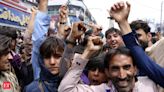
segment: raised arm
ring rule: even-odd
[[[32,34],[32,40],[35,41],[41,38],[43,39],[48,30],[48,29],[50,22],[50,18],[47,13],[47,8],[48,0],[39,0],[38,10],[39,10],[36,16],[34,24],[34,32]]]
[[[37,13],[35,18],[34,27],[34,31],[32,33],[32,40],[33,44],[32,42],[33,47],[32,52],[32,64],[34,72],[34,79],[35,79],[39,78],[40,72],[40,68],[38,63],[40,59],[39,58],[39,48],[42,43],[45,39],[46,38],[46,34],[47,34],[50,22],[50,18],[47,13],[47,6],[48,0],[39,0],[38,12]]]
[[[70,30],[69,34],[65,40],[66,44],[66,46],[64,50],[64,55],[63,53],[62,59],[60,63],[60,69],[61,67],[60,72],[61,77],[63,77],[67,71],[70,66],[73,59],[74,54],[74,50],[73,49],[76,44],[76,40],[82,37],[80,36],[85,33],[84,32],[86,31],[86,29],[82,24],[82,22],[77,22],[73,24],[72,29],[70,29],[71,31]],[[81,29],[78,29],[78,26],[81,26]]]
[[[24,37],[26,42],[26,39],[31,39],[32,33],[34,29],[34,25],[35,17],[37,13],[37,9],[38,11],[37,7],[32,7],[31,10],[31,14],[30,19],[27,26]]]
[[[161,86],[164,87],[164,68],[160,67],[158,64],[154,63],[155,62],[151,59],[150,58],[139,45],[138,43],[135,35],[132,31],[128,23],[128,19],[127,21],[129,15],[130,9],[130,5],[127,1],[126,4],[123,2],[119,2],[115,4],[111,7],[111,8],[109,12],[110,16],[114,18],[119,25],[120,28],[124,35],[123,38],[124,42],[126,45],[131,51],[132,55],[133,55],[136,62],[137,66],[139,69],[141,71],[147,74],[148,77]]]

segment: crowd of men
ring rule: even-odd
[[[142,20],[136,20],[130,23],[128,21],[128,17],[131,10],[131,5],[127,2],[122,1],[114,4],[108,11],[109,15],[118,23],[120,30],[113,27],[106,30],[104,36],[102,33],[102,27],[96,24],[92,23],[87,24],[82,21],[76,22],[69,26],[67,25],[68,21],[68,13],[69,13],[67,5],[62,5],[59,9],[59,17],[58,21],[55,21],[48,16],[47,11],[48,0],[39,0],[38,8],[34,7],[31,10],[31,17],[28,24],[26,31],[22,38],[23,42],[18,51],[16,49],[18,36],[17,31],[11,28],[1,27],[0,30],[0,92],[164,92],[164,52],[163,48],[164,44],[164,38],[160,35],[154,40],[150,31],[151,28],[149,27],[148,23]],[[101,40],[105,37],[106,42],[105,43]]]

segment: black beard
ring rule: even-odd
[[[148,42],[139,41],[139,42],[141,46],[144,50],[148,47]]]

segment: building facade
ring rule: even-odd
[[[82,0],[50,0],[48,4],[48,12],[51,17],[52,18],[56,20],[58,20],[59,12],[60,11],[58,11],[61,5],[66,4],[68,5],[69,11],[69,23],[67,24],[72,24],[74,22],[81,20],[81,21],[85,21],[86,23],[91,22],[97,23],[96,22],[95,20],[89,11],[88,10],[86,6],[83,2]]]

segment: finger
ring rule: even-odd
[[[32,7],[36,10],[38,9],[36,6]]]
[[[94,41],[92,40],[96,39],[101,39],[101,37],[97,36],[89,36],[88,40]]]
[[[64,8],[65,6],[66,5],[61,5],[60,9],[61,8]]]
[[[111,10],[115,11],[117,9],[115,3],[111,8]]]
[[[117,3],[113,5],[117,8],[115,9],[120,9],[119,3]]]
[[[81,31],[85,31],[84,32],[86,31],[86,27],[85,27],[83,22],[79,22],[78,25],[80,27]]]
[[[61,15],[59,16],[64,17],[64,14],[62,13],[59,14]]]
[[[129,2],[126,1],[127,8],[130,10],[131,6]]]
[[[102,43],[100,44],[95,44],[93,43],[93,39],[98,38],[95,36],[90,36],[88,39],[88,41],[87,46],[88,50],[96,51],[100,49],[101,49],[101,48],[103,44]]]
[[[97,45],[92,48],[92,49],[98,51],[96,50],[100,50],[102,47],[102,45]]]
[[[123,8],[125,6],[123,1],[122,0],[119,4],[120,8]]]
[[[79,37],[83,35],[85,33],[82,31],[80,31],[78,37],[79,35]]]

